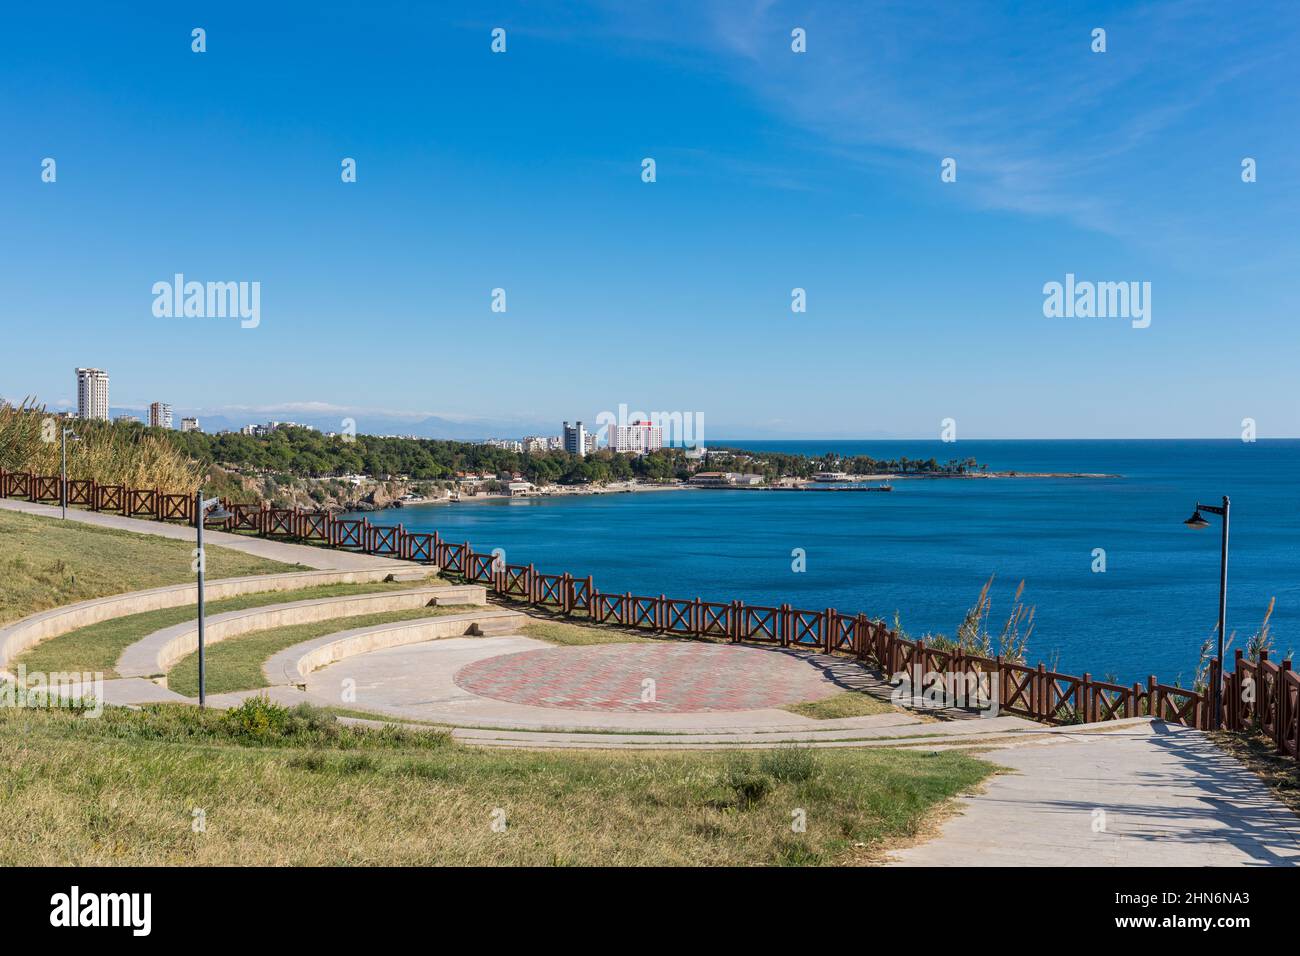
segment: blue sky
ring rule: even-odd
[[[368,418],[402,415],[552,424],[617,409],[700,412],[712,436],[937,436],[942,418],[956,418],[959,437],[1235,437],[1249,415],[1263,438],[1300,435],[1296,388],[1300,161],[1296,73],[1300,16],[1292,3],[851,3],[84,4],[6,12],[0,38],[0,298],[0,395],[71,401],[77,364],[108,368],[115,408],[154,401],[251,420],[300,412]],[[228,319],[155,318],[151,285],[180,271],[193,280],[261,282],[261,325],[249,330]],[[1042,286],[1069,273],[1084,279],[1152,283],[1152,326],[1134,330],[1125,319],[1044,318]],[[807,289],[808,313],[790,313],[791,288]],[[341,158],[357,159],[358,182],[340,182]],[[207,29],[207,53],[191,53],[191,28]],[[506,288],[508,312],[489,311],[492,288]],[[57,159],[57,183],[40,182],[42,158]],[[957,183],[940,182],[940,161],[957,159]],[[507,30],[507,53],[490,52],[492,28]],[[1092,28],[1107,29],[1107,52],[1090,52]],[[641,182],[642,158],[656,158],[658,182]],[[807,30],[807,53],[790,51],[792,28]],[[1258,182],[1240,181],[1245,156],[1257,159]]]

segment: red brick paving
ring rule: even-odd
[[[527,705],[574,710],[639,713],[673,713],[750,710],[819,699],[842,689],[826,677],[816,663],[830,660],[807,652],[695,643],[645,645],[607,645],[542,649],[497,656],[468,664],[453,675],[456,685],[479,696]],[[643,700],[643,680],[653,680],[653,700]]]

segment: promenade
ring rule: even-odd
[[[251,696],[348,708],[360,724],[394,723],[414,729],[448,728],[461,745],[488,748],[679,751],[767,749],[793,745],[811,748],[892,747],[927,753],[958,749],[990,761],[1001,771],[958,801],[936,831],[890,853],[884,863],[910,866],[1212,866],[1300,864],[1300,819],[1272,796],[1259,779],[1198,730],[1145,716],[1055,728],[1005,713],[995,717],[949,721],[898,708],[866,716],[817,721],[787,708],[853,690],[872,692],[887,704],[879,676],[857,660],[804,648],[712,643],[653,637],[587,646],[557,646],[520,633],[538,619],[507,607],[482,606],[424,620],[350,628],[342,617],[335,632],[285,648],[262,663],[266,688],[210,696],[212,707],[232,707]],[[144,660],[135,675],[104,683],[106,704],[195,703],[165,687],[171,656],[163,652],[189,625],[144,635],[123,654],[123,661]],[[209,532],[212,544],[322,570],[409,571],[411,562],[247,536]],[[69,520],[161,537],[188,539],[192,528],[106,514],[69,511]],[[264,616],[264,622],[320,618],[346,600],[322,598],[228,614],[233,622]],[[57,507],[0,499],[0,508],[49,517]],[[370,604],[425,599],[419,590],[353,600]],[[446,598],[449,604],[482,603],[481,586],[453,585],[479,593]]]

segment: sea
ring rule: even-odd
[[[509,563],[535,564],[541,572],[593,575],[599,590],[816,609],[832,608],[900,622],[909,635],[952,634],[991,577],[989,628],[996,640],[1022,581],[1024,602],[1035,609],[1028,657],[1067,672],[1130,683],[1154,675],[1164,682],[1191,685],[1202,642],[1214,634],[1218,614],[1221,518],[1207,513],[1210,526],[1196,531],[1184,524],[1197,503],[1216,504],[1231,497],[1226,631],[1240,648],[1260,628],[1271,599],[1277,601],[1270,625],[1277,655],[1300,647],[1300,440],[987,440],[983,441],[741,440],[712,442],[757,451],[944,460],[973,457],[993,471],[1114,474],[1113,478],[899,479],[890,493],[701,490],[539,498],[418,506],[368,515],[374,521],[470,542],[478,552],[502,548]]]

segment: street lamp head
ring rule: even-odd
[[[232,513],[225,509],[223,505],[218,502],[211,510],[206,513],[206,519],[213,521],[221,521],[232,517]]]
[[[1184,524],[1189,527],[1198,529],[1208,527],[1209,523],[1201,514],[1198,508],[1191,517],[1185,520]]]
[[[65,428],[63,432],[66,439],[72,441],[80,441],[79,437],[72,428]]]

